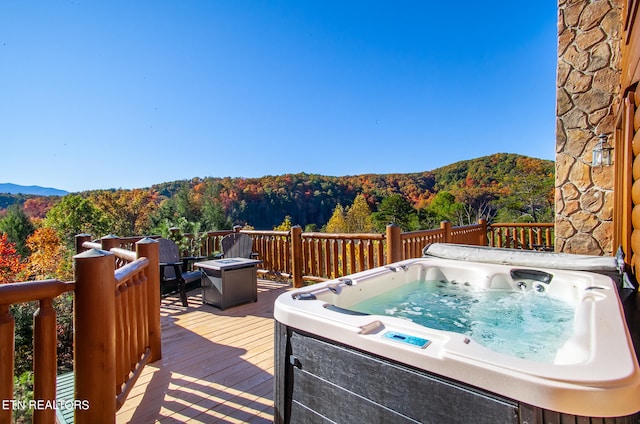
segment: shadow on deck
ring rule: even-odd
[[[199,289],[189,292],[189,308],[183,308],[177,295],[163,299],[161,307],[162,347],[163,359],[146,367],[116,418],[117,423],[187,423],[272,423],[273,417],[273,304],[277,296],[289,288],[288,284],[258,280],[258,302],[233,307],[222,311],[214,307],[202,304]]]

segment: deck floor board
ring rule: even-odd
[[[258,301],[222,310],[201,303],[201,294],[196,290],[189,293],[189,308],[182,307],[178,296],[164,298],[161,307],[162,349],[163,359],[146,366],[124,405],[118,412],[116,418],[116,423],[273,423],[273,304],[276,297],[288,289],[289,285],[260,279],[258,285]]]

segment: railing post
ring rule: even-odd
[[[53,308],[53,299],[46,298],[39,301],[39,308],[34,314],[34,352],[33,359],[34,381],[34,399],[44,401],[54,405],[56,396],[57,357],[56,352],[57,340],[56,333],[56,314]],[[38,408],[34,410],[34,422],[55,422],[55,409],[51,408]]]
[[[401,228],[396,224],[392,223],[392,224],[387,225],[386,230],[387,252],[387,264],[397,262],[403,260],[403,254],[401,234]]]
[[[14,390],[14,355],[15,333],[15,322],[13,317],[9,311],[9,305],[0,305],[0,402],[9,401],[14,399],[13,388]],[[12,407],[6,408],[0,407],[0,422],[5,423],[9,423],[13,422],[12,415]]]
[[[102,237],[101,240],[102,250],[104,250],[108,252],[112,248],[119,248],[120,246],[120,239],[117,235],[109,234],[109,235]]]
[[[169,238],[175,241],[182,238],[181,232],[180,228],[176,227],[172,227],[168,229],[169,233]]]
[[[479,246],[487,246],[488,244],[488,240],[487,231],[488,229],[487,220],[483,218],[479,219],[478,223],[481,227],[481,230],[479,236]]]
[[[147,304],[148,318],[149,340],[151,354],[149,362],[154,362],[162,358],[161,345],[160,304],[160,283],[159,260],[159,243],[151,238],[145,237],[136,243],[136,248],[137,258],[145,257],[150,261],[146,271],[147,283]]]
[[[298,225],[291,227],[291,264],[293,287],[298,288],[303,286],[303,282],[302,278],[303,274],[302,268],[303,264],[302,239],[302,228]]]
[[[88,234],[77,234],[75,237],[76,254],[82,253],[86,250],[88,250],[81,246],[85,242],[90,242],[92,237]]]
[[[235,225],[237,226],[233,226],[233,232],[235,233],[239,233],[242,229],[243,227],[240,225]]]
[[[440,226],[444,233],[444,242],[447,243],[451,243],[452,241],[452,229],[451,222],[449,221],[441,221]]]
[[[74,257],[75,266],[74,347],[75,399],[87,403],[88,408],[76,408],[74,414],[74,422],[79,424],[100,422],[102,423],[115,422],[116,404],[116,382],[115,283],[115,255],[95,248]]]

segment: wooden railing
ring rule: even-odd
[[[74,282],[63,282],[55,280],[24,282],[0,285],[0,399],[3,403],[0,413],[0,422],[12,422],[15,322],[9,310],[10,305],[37,300],[41,306],[34,315],[34,422],[55,423],[56,404],[56,315],[52,305],[55,298],[66,292],[74,291],[74,354],[75,402],[70,403],[74,410],[74,423],[111,422],[115,421],[115,413],[122,405],[145,364],[161,358],[159,272],[158,247],[154,240],[146,238],[137,241],[135,252],[113,246],[120,243],[117,237],[106,237],[99,243],[92,243],[88,235],[79,235],[75,242],[80,253],[74,257]]]
[[[408,232],[401,232],[398,226],[390,225],[385,234],[365,234],[305,233],[297,226],[290,231],[267,231],[243,230],[239,227],[225,231],[207,232],[201,242],[202,248],[200,255],[210,257],[212,252],[219,250],[220,239],[233,231],[240,231],[253,237],[253,249],[262,261],[260,272],[291,278],[295,287],[301,286],[304,281],[319,281],[354,273],[400,260],[421,257],[423,249],[426,245],[438,242],[515,248],[535,250],[553,250],[553,224],[545,223],[517,224],[488,224],[482,219],[477,224],[455,227],[445,221],[436,229]],[[193,235],[185,234],[184,236],[193,239]]]
[[[90,241],[88,235],[77,236],[76,242],[79,251],[86,251],[76,257],[76,269],[78,265],[78,260],[82,255],[101,254],[108,251],[114,262],[114,272],[105,274],[109,277],[113,274],[113,282],[103,282],[104,292],[99,297],[107,299],[104,311],[109,332],[113,329],[115,337],[115,352],[111,355],[105,355],[105,360],[113,361],[113,378],[115,390],[115,405],[116,411],[122,406],[144,366],[148,363],[161,358],[160,322],[159,310],[160,306],[159,280],[159,255],[157,242],[150,238],[126,238],[122,239],[112,235],[103,237],[100,244]],[[136,252],[126,249],[120,246],[135,246]],[[112,381],[110,374],[105,380]],[[113,396],[110,391],[107,396]],[[95,289],[92,294],[97,295]]]
[[[19,399],[13,399],[14,377],[14,341],[15,321],[9,310],[10,305],[35,301],[39,301],[39,308],[34,315],[34,347],[33,351],[34,399],[49,405],[55,404],[56,394],[56,372],[57,368],[56,357],[57,346],[56,327],[56,313],[53,307],[53,300],[62,294],[74,290],[75,283],[55,280],[13,283],[0,285],[0,333],[0,399],[3,403],[0,409],[0,423],[12,423],[13,401],[19,402]],[[53,423],[55,419],[55,408],[34,408],[34,422]]]
[[[331,279],[383,265],[385,261],[384,234],[339,234],[311,232],[301,234],[302,254],[302,278],[309,281]]]
[[[429,244],[439,242],[549,251],[553,249],[553,223],[500,223],[488,225],[483,219],[477,224],[455,227],[445,220],[437,229],[401,233],[398,227],[390,225],[385,234],[358,234],[304,233],[298,226],[289,231],[268,231],[246,230],[236,227],[232,230],[209,231],[196,237],[192,234],[180,234],[177,228],[171,229],[173,239],[184,237],[190,247],[186,254],[209,257],[220,251],[220,241],[225,235],[239,231],[250,235],[253,240],[253,249],[262,261],[260,273],[291,278],[297,288],[304,281],[318,281],[350,274],[400,260],[421,257],[423,248]],[[126,249],[142,237],[119,238],[114,236],[106,236],[98,243],[85,242],[85,246],[107,249]],[[119,266],[126,263],[118,259]]]
[[[456,227],[451,226],[450,222],[446,221],[441,222],[440,228],[436,229],[408,232],[401,233],[400,237],[402,244],[402,252],[401,259],[417,258],[422,256],[424,247],[432,243],[450,243],[480,245],[486,245],[486,230],[487,228],[486,221],[482,220],[478,224]]]
[[[554,251],[554,223],[499,223],[489,225],[487,231],[489,246],[504,248],[512,248],[529,250]]]
[[[292,253],[291,243],[292,237],[290,231],[266,231],[245,230],[241,231],[251,236],[253,240],[253,251],[258,253],[258,258],[263,261],[260,267],[263,271],[271,274],[289,276],[293,272],[291,267],[292,261],[291,255]]]

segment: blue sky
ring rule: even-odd
[[[70,191],[94,189],[147,187],[156,183],[196,177],[253,177],[301,172],[336,175],[425,171],[459,161],[505,151],[554,160],[555,144],[556,1],[546,0],[527,2],[509,0],[444,2],[440,1],[261,0],[47,1],[5,0],[0,3],[0,135],[1,152],[0,182],[53,187]]]

